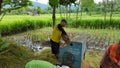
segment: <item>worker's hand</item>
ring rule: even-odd
[[[59,46],[62,48],[63,48],[68,44],[64,43],[61,45]]]
[[[63,40],[67,43],[70,42],[69,36],[67,35],[62,35]]]

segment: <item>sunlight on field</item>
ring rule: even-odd
[[[2,23],[11,23],[15,21],[30,20],[43,20],[47,19],[47,20],[51,19],[50,15],[46,15],[36,16],[24,15],[8,15],[6,16],[5,16],[1,22]]]
[[[37,16],[39,15],[34,16],[26,15],[6,15],[1,22],[2,23],[3,22],[4,23],[8,23],[16,21],[20,21],[29,19],[30,20],[50,20],[48,19],[52,20],[52,14],[40,14],[42,15]],[[104,16],[101,14],[94,14],[90,16],[88,15],[85,14],[87,13],[83,13],[82,19],[84,20],[87,19],[104,19]],[[76,14],[75,13],[71,13],[71,15],[70,19],[75,20],[76,16]],[[113,19],[120,19],[119,14],[115,14],[115,16],[113,13]],[[60,22],[58,21],[60,18],[60,14],[56,14],[57,21]],[[109,19],[110,18],[108,13],[107,19]],[[64,17],[64,14],[62,14],[62,17],[65,18],[67,17]],[[80,15],[78,18],[80,19]]]
[[[36,29],[44,27],[49,27],[51,26],[52,28],[52,14],[42,14],[38,16],[36,15],[37,16],[23,15],[6,15],[1,22],[0,27],[0,31],[2,34],[3,35],[7,35],[17,33],[19,32],[17,31],[21,32],[33,29]],[[114,16],[113,17],[112,23],[110,23],[109,16],[107,16],[106,25],[105,27],[104,21],[104,17],[101,15],[90,15],[92,16],[86,15],[84,12],[81,20],[79,16],[77,22],[76,19],[76,14],[72,13],[71,12],[71,17],[67,19],[68,25],[67,23],[67,27],[73,27],[71,28],[76,27],[86,28],[97,29],[103,29],[104,27],[108,29],[120,29],[119,24],[120,24],[119,21],[120,17],[118,15]],[[65,18],[67,17],[62,14],[62,18],[61,17],[60,19],[60,14],[56,14],[56,23],[59,23],[61,19],[64,18]]]

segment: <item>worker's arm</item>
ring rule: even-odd
[[[58,28],[61,32],[62,30],[62,35],[67,35],[67,34],[60,24],[59,23]]]
[[[110,49],[110,58],[113,63],[117,63],[118,62],[116,58],[117,46],[112,46]]]
[[[62,37],[63,39],[66,43],[70,41],[69,37],[65,31],[59,23],[58,28],[61,32],[62,30]]]

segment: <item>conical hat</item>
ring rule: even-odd
[[[49,62],[41,60],[33,60],[29,62],[25,65],[25,68],[58,68]]]

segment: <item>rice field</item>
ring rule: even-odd
[[[38,29],[44,27],[52,27],[52,14],[42,14],[38,16],[36,15],[37,16],[23,15],[6,15],[0,23],[0,33],[3,35],[9,35],[22,32],[29,30]],[[103,22],[104,18],[103,15],[97,15],[95,14],[91,16],[89,16],[84,13],[83,12],[82,20],[80,20],[80,16],[78,21],[76,21],[76,14],[74,14],[72,13],[70,18],[67,19],[68,22],[67,27],[75,27],[79,28],[77,27],[83,28],[98,29],[102,29],[104,28],[104,20]],[[120,19],[119,14],[118,16],[117,14],[113,16],[113,19],[111,24],[109,20],[109,14],[107,17],[106,25],[105,27],[108,29],[120,29]],[[59,23],[61,19],[60,16],[60,14],[56,14],[56,23]],[[64,17],[63,13],[62,15],[63,17],[61,18],[67,18],[65,17]]]
[[[120,30],[119,32],[120,24],[120,18],[119,14],[114,14],[113,17],[113,24],[109,23],[109,15],[108,13],[107,20],[107,24],[106,29],[101,29],[102,26],[103,28],[103,20],[104,18],[102,14],[98,15],[95,14],[91,16],[89,16],[84,13],[83,12],[82,20],[78,20],[76,23],[76,15],[72,13],[70,18],[66,21],[68,21],[68,23],[65,29],[70,37],[71,39],[71,41],[79,41],[82,39],[80,38],[85,38],[86,43],[87,47],[86,60],[91,68],[99,68],[99,63],[102,57],[104,50],[105,52],[106,47],[113,43],[117,42],[119,37],[120,37]],[[6,35],[4,38],[5,40],[9,40],[16,43],[21,45],[26,46],[32,50],[34,52],[38,51],[43,48],[45,47],[49,47],[50,46],[49,39],[50,36],[52,31],[52,14],[42,14],[39,16],[21,15],[6,15],[0,23],[0,32],[2,35]],[[59,23],[61,18],[59,14],[56,14],[56,23]],[[44,56],[48,55],[47,53],[46,54],[40,57],[40,59],[48,60],[50,58],[45,57],[44,59]],[[50,54],[49,54],[51,58],[49,61],[54,64],[55,64],[56,61],[53,62],[52,59],[53,61],[52,56],[54,59],[54,56]],[[67,18],[63,15],[62,13],[63,18]],[[52,52],[48,52],[49,50],[46,52],[50,53]],[[73,27],[77,27],[78,28],[73,28]],[[10,36],[6,36],[8,35],[12,35]],[[20,34],[15,34],[18,33]],[[1,41],[1,37],[0,39]],[[24,33],[21,33],[22,32]],[[16,35],[13,35],[14,34]]]

